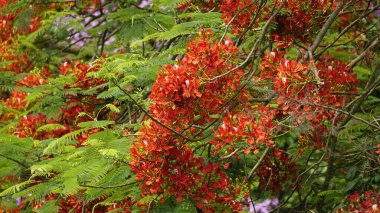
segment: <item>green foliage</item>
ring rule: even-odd
[[[17,209],[15,198],[23,198],[24,211],[53,212],[63,211],[62,201],[74,199],[79,203],[84,203],[83,211],[94,212],[101,208],[109,212],[121,212],[126,210],[121,204],[132,203],[134,212],[149,210],[153,212],[195,212],[199,211],[192,197],[185,195],[180,203],[172,195],[142,195],[142,183],[131,170],[131,147],[141,128],[153,121],[148,119],[149,107],[152,102],[149,98],[160,69],[169,64],[180,64],[190,39],[197,37],[201,28],[215,31],[215,43],[223,36],[228,36],[234,44],[241,39],[234,63],[244,70],[244,87],[252,97],[277,97],[270,83],[255,85],[264,69],[261,65],[263,53],[280,50],[275,47],[282,43],[272,39],[273,33],[281,33],[282,27],[271,22],[268,31],[257,45],[259,51],[249,55],[266,22],[262,20],[243,36],[231,33],[232,25],[224,33],[227,21],[217,7],[207,11],[195,5],[183,11],[177,9],[178,0],[153,0],[150,6],[140,9],[136,0],[108,1],[102,8],[90,1],[74,1],[69,3],[62,1],[24,1],[12,1],[0,10],[0,17],[9,12],[15,14],[12,30],[27,30],[33,18],[38,16],[40,20],[38,29],[32,32],[14,34],[11,48],[2,42],[0,58],[0,212],[6,207]],[[296,128],[288,124],[289,120],[297,118],[290,114],[281,114],[281,103],[272,100],[265,105],[263,101],[245,103],[243,111],[256,114],[261,104],[280,111],[274,118],[276,128],[281,129],[269,137],[287,160],[295,163],[297,170],[296,178],[281,183],[282,189],[274,195],[267,191],[274,184],[271,179],[288,172],[287,168],[283,171],[272,147],[268,153],[267,165],[258,169],[273,167],[276,173],[270,173],[265,188],[259,188],[262,184],[256,176],[249,182],[245,182],[250,170],[254,168],[264,154],[265,143],[259,143],[253,148],[244,140],[231,142],[232,146],[220,148],[218,155],[213,154],[213,146],[209,144],[213,139],[225,116],[235,111],[234,107],[208,116],[207,122],[215,120],[210,126],[194,125],[195,130],[203,129],[202,140],[185,143],[198,157],[221,166],[229,164],[224,170],[232,184],[230,188],[243,183],[240,190],[258,200],[275,196],[287,202],[282,207],[290,212],[306,207],[315,210],[319,208],[322,212],[342,206],[347,196],[355,191],[373,189],[379,191],[380,181],[378,155],[374,155],[380,140],[378,132],[362,120],[378,125],[380,110],[379,86],[372,87],[370,95],[362,95],[368,91],[367,83],[379,81],[378,50],[373,48],[368,56],[353,69],[360,82],[357,91],[345,95],[351,101],[342,106],[329,106],[349,112],[349,120],[334,118],[341,127],[337,129],[327,121],[319,121],[326,127],[328,134],[322,136],[321,144],[313,146],[307,144],[314,136],[309,121],[302,120]],[[317,64],[323,56],[332,56],[346,62],[352,61],[360,52],[359,43],[371,43],[369,37],[378,33],[372,28],[354,35],[349,33],[344,35],[322,55],[315,58]],[[295,40],[286,51],[285,58],[301,61],[312,42]],[[333,28],[327,31],[316,53],[322,50],[337,38],[341,31]],[[47,83],[20,84],[21,79],[32,76]],[[13,92],[17,92],[25,96],[7,103]],[[363,18],[359,23],[370,21],[374,27],[378,23],[378,19],[367,20]],[[279,13],[284,16],[293,12],[285,9]],[[357,102],[360,106],[351,114],[350,110]],[[22,72],[18,75],[14,70],[19,65]],[[32,205],[44,203],[38,210]],[[197,115],[195,120],[201,120],[205,115]],[[36,117],[35,126],[28,122]],[[322,199],[326,206],[318,207]],[[224,205],[216,208],[228,211]],[[14,55],[27,56],[20,60]],[[312,92],[317,97],[319,88]],[[240,201],[246,201],[246,197],[240,196]],[[145,205],[140,209],[136,202]],[[246,78],[253,72],[253,79]],[[201,81],[201,88],[208,83]],[[269,5],[274,1],[262,1]],[[313,26],[317,31],[322,26]],[[334,161],[331,168],[330,159]]]

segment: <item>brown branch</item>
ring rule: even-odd
[[[103,33],[102,37],[101,38],[101,46],[99,56],[101,56],[103,52],[106,40],[106,35],[107,37],[108,30],[105,30]]]
[[[362,94],[359,93],[347,92],[333,91],[332,90],[331,94],[336,95],[341,95],[354,96],[358,96]]]
[[[380,126],[375,125],[368,121],[356,116],[351,113],[341,109],[325,105],[323,105],[311,102],[301,101],[290,97],[282,94],[279,95],[283,96],[288,99],[292,100],[294,102],[305,105],[314,106],[323,108],[331,110],[338,112],[339,112],[348,116],[363,123],[367,124],[367,125],[372,127],[378,130],[380,130]]]
[[[364,93],[348,105],[351,106],[351,104],[354,104],[351,109],[349,113],[352,114],[356,113],[357,111],[364,102],[368,97],[376,88],[380,83],[380,78],[371,85],[367,85],[366,90]],[[341,126],[342,126],[349,122],[349,121],[351,117],[347,117],[344,121],[341,122]],[[374,72],[373,74],[374,76],[376,72]]]
[[[311,65],[310,67],[313,72],[314,76],[315,79],[318,86],[323,85],[323,81],[322,83],[321,80],[318,74],[318,71],[315,64],[313,54],[309,49],[308,51],[310,59],[309,62],[310,60],[310,65]]]
[[[231,157],[240,151],[242,150],[239,148],[238,148],[236,149],[231,153],[221,158],[222,159],[227,159]]]
[[[246,181],[250,181],[249,180],[252,176],[255,171],[259,166],[264,159],[264,158],[268,152],[270,148],[268,147],[266,147],[266,148],[258,161],[255,165],[251,170],[246,178]]]
[[[351,22],[348,26],[345,27],[342,31],[333,41],[317,54],[316,53],[316,58],[319,58],[321,54],[322,54],[335,44],[346,32],[350,29],[359,21],[363,18],[379,8],[380,5],[376,5],[374,8],[360,16],[355,20]]]
[[[348,64],[348,66],[352,68],[356,66],[366,55],[373,47],[379,43],[379,38],[377,37],[378,38],[374,39],[371,43],[361,54]]]
[[[236,12],[229,22],[227,24],[225,27],[224,33],[223,34],[219,42],[220,43],[221,43],[225,36],[229,27],[235,19],[241,12],[257,2],[259,0],[254,0],[252,1],[248,4]]]
[[[273,99],[271,98],[252,98],[248,99],[248,102],[265,102],[263,103],[269,102]]]
[[[341,0],[339,4],[337,7],[330,16],[319,32],[311,47],[309,49],[311,53],[315,53],[314,52],[318,47],[323,38],[332,24],[336,19],[336,18],[341,10],[344,6],[343,0],[342,2]]]

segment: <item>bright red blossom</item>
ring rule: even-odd
[[[373,191],[369,190],[368,191],[364,191],[360,192],[360,193],[356,191],[346,199],[347,203],[348,203],[347,207],[338,209],[339,213],[347,212],[366,213],[379,213],[380,211],[380,196],[374,189]]]
[[[153,86],[150,98],[154,102],[149,111],[156,119],[179,132],[183,129],[189,128],[182,133],[190,138],[195,129],[187,126],[194,121],[201,125],[213,120],[210,115],[218,112],[218,108],[222,106],[238,87],[243,71],[237,70],[233,73],[211,80],[215,77],[223,74],[234,67],[229,60],[234,58],[237,48],[233,46],[231,41],[227,39],[220,44],[213,39],[213,33],[209,31],[202,31],[201,36],[189,42],[187,52],[182,60],[176,65],[168,65],[160,71],[156,82]],[[193,151],[186,143],[183,138],[179,137],[155,121],[148,121],[140,131],[142,133],[131,149],[132,162],[131,160],[132,169],[136,174],[136,179],[143,183],[142,189],[145,195],[155,194],[162,195],[164,199],[171,195],[175,196],[179,202],[184,197],[189,197],[198,202],[197,206],[206,211],[214,211],[213,205],[218,202],[229,206],[235,210],[240,210],[240,206],[234,199],[234,193],[228,189],[230,182],[220,165],[207,162],[201,157],[196,157]],[[194,120],[198,114],[202,119]]]
[[[277,102],[280,110],[277,116],[278,120],[289,116],[293,119],[287,119],[292,126],[299,126],[305,121],[309,122],[315,129],[307,133],[317,147],[323,146],[323,136],[324,132],[328,131],[322,121],[327,121],[335,125],[343,118],[343,114],[339,117],[335,118],[336,112],[322,106],[329,106],[338,108],[350,101],[350,97],[343,95],[346,92],[356,91],[355,87],[358,81],[352,69],[343,62],[330,57],[322,58],[318,63],[311,60],[307,62],[301,61],[295,61],[284,57],[284,53],[279,51],[275,51],[267,54],[262,62],[263,71],[259,74],[262,80],[258,85],[265,82],[273,82],[272,86],[274,91],[278,94]]]

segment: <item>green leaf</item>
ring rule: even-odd
[[[60,124],[47,124],[45,125],[44,125],[40,127],[35,131],[39,132],[46,131],[51,131],[59,129],[66,129],[66,127]]]
[[[115,106],[116,105],[110,104],[105,105],[113,112],[118,113],[120,113],[120,109]]]
[[[319,196],[331,196],[333,197],[338,196],[343,193],[339,190],[325,190],[327,191],[322,191],[317,194]]]
[[[40,165],[35,165],[31,166],[31,174],[37,176],[42,176],[50,174],[53,170],[53,165],[47,164],[38,164]]]
[[[109,126],[107,125],[111,125],[115,123],[115,121],[103,120],[101,121],[94,121],[82,122],[78,124],[78,127],[85,128],[103,128]]]
[[[5,190],[0,193],[0,197],[1,197],[14,194],[17,192],[18,192],[24,188],[28,185],[34,182],[33,180],[28,180],[23,182],[22,182],[13,186],[12,186]]]
[[[72,144],[74,144],[74,138],[80,134],[90,129],[91,128],[83,128],[85,129],[80,129],[66,134],[60,138],[53,140],[55,141],[50,142],[48,146],[44,149],[43,154],[45,155],[49,155],[55,153],[53,152],[58,152],[58,148],[61,146]]]
[[[65,195],[70,195],[74,194],[78,191],[80,187],[77,181],[77,179],[76,177],[72,177],[70,178],[66,178],[63,183],[63,188],[61,193]]]
[[[118,151],[119,150],[113,149],[100,149],[99,152],[101,155],[109,157],[113,157],[117,158],[119,156]]]

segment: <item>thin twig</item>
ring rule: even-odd
[[[252,19],[252,20],[248,26],[248,28],[247,26],[242,34],[241,32],[241,34],[238,38],[236,44],[235,42],[235,46],[240,46],[241,42],[242,44],[243,38],[245,35],[252,27],[258,17],[260,12],[264,5],[266,1],[261,1],[259,6],[255,13],[253,18]],[[275,5],[277,2],[276,0],[276,2]]]
[[[227,75],[236,70],[245,66],[251,61],[251,57],[256,55],[256,53],[258,49],[259,44],[261,44],[262,40],[263,40],[271,22],[274,18],[280,11],[285,4],[286,2],[286,0],[284,0],[276,11],[272,14],[263,27],[258,39],[256,41],[254,44],[253,48],[252,48],[247,57],[241,64],[226,72],[220,75],[214,77],[210,79],[207,80],[209,81],[213,81],[217,80],[217,79]],[[252,73],[248,79],[250,79],[253,75]],[[245,85],[241,88],[243,88],[247,85]]]
[[[331,110],[338,112],[339,112],[353,118],[354,119],[362,122],[378,130],[380,130],[380,126],[375,125],[368,121],[356,116],[351,113],[341,109],[325,105],[322,105],[317,103],[302,101],[298,100],[282,94],[279,95],[281,95],[288,99],[289,99],[300,104],[302,104],[306,105],[319,107]]]
[[[232,152],[226,156],[225,156],[220,159],[227,159],[233,156],[242,149],[238,148],[236,149]]]
[[[229,22],[227,24],[225,27],[224,33],[223,34],[219,42],[220,43],[221,43],[225,36],[229,27],[231,24],[235,19],[241,12],[249,7],[258,1],[259,0],[254,0],[236,12]]]
[[[246,178],[246,181],[248,181],[252,176],[255,171],[259,166],[268,152],[270,148],[268,147],[266,147],[266,148],[258,161],[255,165],[251,170]]]
[[[86,185],[79,185],[83,187],[94,188],[108,189],[113,188],[119,188],[135,184],[139,182],[140,181],[134,181],[136,182],[127,183],[119,185],[111,186],[102,186]]]
[[[380,6],[380,5],[376,5],[374,8],[367,12],[362,15],[355,20],[351,22],[348,26],[347,25],[334,40],[322,50],[317,54],[316,53],[316,58],[319,58],[321,55],[322,54],[336,43],[340,38],[360,20],[379,8]]]
[[[377,38],[372,41],[372,42],[360,55],[350,62],[351,63],[347,65],[352,68],[356,66],[366,55],[373,47],[379,43],[379,38]]]
[[[27,169],[30,167],[25,164],[17,160],[6,156],[2,154],[0,154],[0,156],[5,158],[18,164],[22,166]]]
[[[342,0],[330,16],[329,18],[323,26],[321,30],[319,32],[311,47],[310,46],[309,51],[311,51],[311,53],[315,53],[314,52],[317,48],[325,35],[332,24],[336,19],[336,18],[339,14],[339,13],[344,6],[345,5]],[[306,58],[308,58],[307,56]]]
[[[160,125],[166,129],[170,131],[176,135],[187,140],[193,140],[176,131],[170,127],[161,122],[157,119],[155,118],[151,115],[135,100],[131,97],[131,95],[114,80],[112,80],[112,83],[117,87],[126,95],[131,99],[134,104],[152,120]]]

